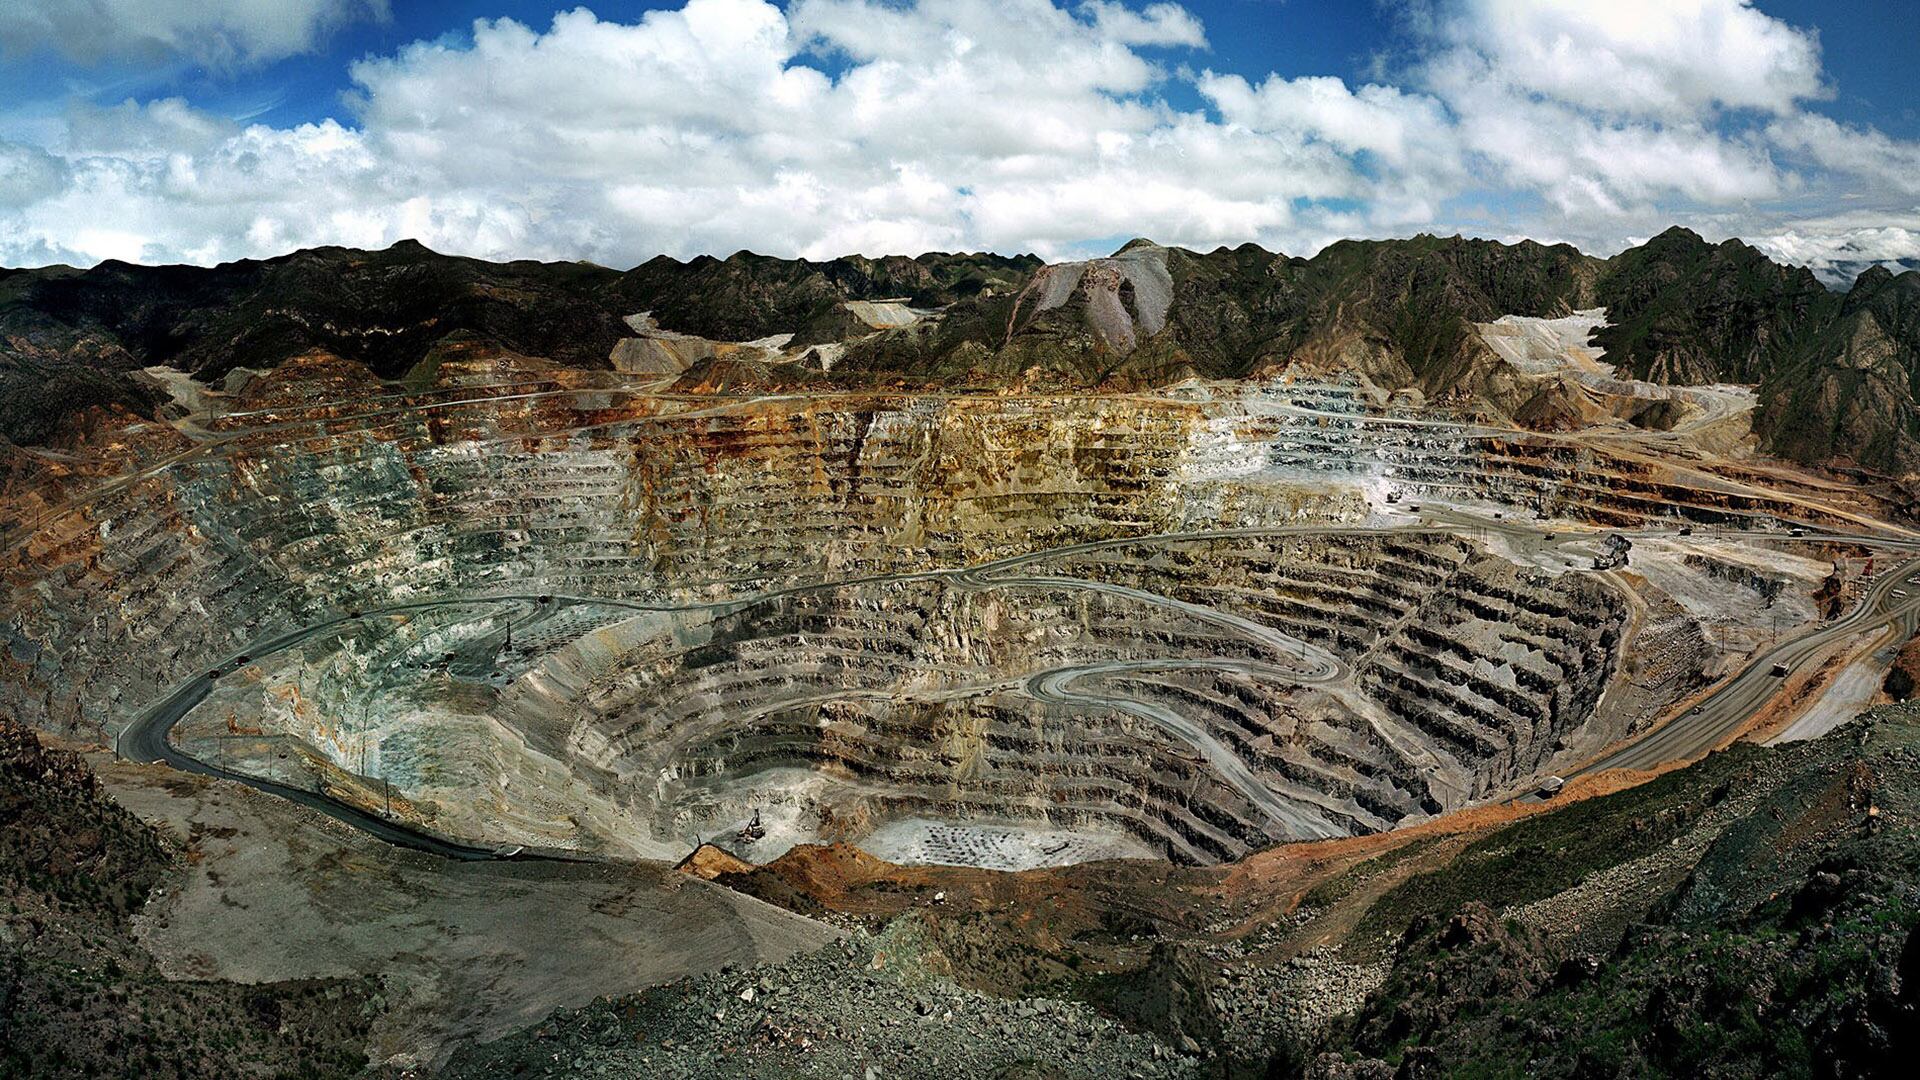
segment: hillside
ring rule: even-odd
[[[1786,456],[1808,461],[1847,457],[1872,467],[1901,472],[1920,470],[1920,417],[1913,394],[1914,379],[1920,372],[1920,271],[1907,271],[1897,276],[1880,267],[1861,274],[1851,291],[1839,300],[1834,318],[1812,334],[1803,348],[1768,372],[1762,382],[1761,426],[1773,449]]]
[[[77,754],[43,748],[30,730],[0,716],[0,899],[0,1075],[28,1077],[348,1077],[362,1068],[374,987],[359,980],[320,980],[260,985],[166,978],[134,936],[132,919],[171,872],[179,853],[161,835],[112,800]]]
[[[1043,1015],[1071,1016],[1083,1000],[1176,1046],[1209,1048],[1204,1060],[1177,1062],[1189,1076],[1365,1080],[1436,1076],[1886,1076],[1914,1050],[1920,1007],[1919,712],[1888,706],[1814,741],[1773,749],[1744,744],[1641,786],[1513,820],[1427,830],[1380,845],[1316,845],[1272,852],[1211,872],[1145,863],[1088,864],[1011,876],[962,869],[890,866],[848,848],[806,848],[754,870],[714,868],[718,881],[808,913],[839,912],[921,941],[887,978],[938,977],[1028,1002]],[[455,1075],[481,1075],[510,1061],[621,1060],[640,1030],[684,1030],[736,985],[729,1021],[750,1032],[764,1009],[782,1032],[789,1012],[833,1016],[853,987],[798,979],[790,964],[695,981],[562,1017],[476,1054]],[[787,1047],[748,1040],[740,1073],[777,1075]],[[917,1023],[911,1000],[862,1013],[880,1030]],[[741,1006],[737,984],[805,988],[806,993]],[[1000,1025],[995,1036],[1014,1043],[1026,1032],[975,1004],[964,1021]],[[874,1045],[875,1060],[912,1072],[898,1047]],[[1027,907],[1033,896],[1049,897],[1044,917]]]
[[[1902,473],[1920,466],[1920,432],[1910,384],[1920,357],[1920,272],[1863,274],[1848,295],[1829,293],[1807,270],[1779,265],[1737,240],[1713,245],[1678,227],[1605,261],[1566,247],[1429,237],[1337,243],[1305,260],[1246,245],[1200,253],[1135,240],[1111,257],[1045,267],[1034,257],[950,254],[811,262],[739,253],[728,258],[654,259],[625,273],[587,264],[493,263],[436,254],[409,242],[376,253],[329,248],[205,269],[105,263],[86,271],[57,267],[0,274],[0,436],[17,443],[44,443],[92,406],[151,412],[163,396],[136,370],[161,363],[214,381],[236,368],[261,369],[320,350],[396,379],[449,344],[538,357],[570,367],[660,373],[687,390],[905,384],[956,389],[1149,387],[1191,377],[1232,378],[1299,365],[1317,371],[1355,371],[1379,386],[1459,399],[1500,417],[1558,414],[1499,381],[1500,366],[1472,325],[1507,315],[1549,317],[1605,306],[1610,322],[1594,340],[1622,376],[1675,384],[1731,382],[1762,385],[1756,425],[1771,450],[1796,460]]]

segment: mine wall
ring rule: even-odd
[[[1807,517],[1805,508],[1749,490],[1708,491],[1644,461],[1440,421],[1408,422],[1370,412],[1349,388],[1298,388],[1254,400],[913,398],[626,401],[617,393],[544,392],[514,403],[444,396],[430,408],[284,405],[225,420],[208,450],[103,489],[10,540],[0,647],[0,707],[52,732],[110,735],[169,687],[265,638],[361,609],[463,598],[544,594],[682,603],[719,600],[798,583],[947,570],[1029,552],[1149,534],[1353,521],[1384,491],[1623,524],[1675,521],[1751,526]],[[1028,699],[1012,684],[1039,667],[1134,655],[1257,657],[1261,647],[1215,628],[1107,599],[1030,590],[990,619],[951,611],[955,589],[895,584],[880,605],[847,592],[813,610],[796,601],[733,615],[737,639],[661,656],[575,686],[535,670],[548,701],[502,714],[528,748],[569,766],[668,831],[679,809],[756,770],[803,765],[866,791],[874,814],[983,812],[1059,822],[1099,818],[1192,861],[1228,858],[1289,835],[1172,738],[1136,717]],[[1591,715],[1619,653],[1625,609],[1612,589],[1581,574],[1537,575],[1439,532],[1117,546],[1018,568],[1017,574],[1085,576],[1236,614],[1330,652],[1349,664],[1357,693],[1302,709],[1301,688],[1218,671],[1090,680],[1189,714],[1270,786],[1345,832],[1370,831],[1481,799],[1527,777]],[[978,746],[959,756],[929,750],[964,729]],[[933,701],[925,689],[983,681],[978,693]]]

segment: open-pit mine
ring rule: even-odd
[[[1247,249],[1202,256],[1141,244],[1084,265],[989,261],[964,289],[880,275],[796,313],[713,287],[712,311],[662,263],[598,285],[595,330],[543,349],[545,323],[588,318],[523,284],[466,292],[538,326],[370,310],[359,327],[322,305],[234,298],[252,328],[166,355],[120,345],[112,390],[12,430],[0,522],[0,712],[91,758],[124,804],[185,826],[184,792],[325,824],[300,850],[347,844],[358,885],[304,860],[310,896],[245,917],[303,920],[304,905],[413,904],[375,858],[421,867],[498,863],[516,884],[684,860],[686,889],[716,878],[814,917],[836,907],[828,867],[1002,911],[1044,912],[1048,887],[992,885],[1124,865],[1103,909],[1104,971],[1188,969],[1141,948],[1177,936],[1280,934],[1385,885],[1302,902],[1312,881],[1270,886],[1276,866],[1350,867],[1368,851],[1433,854],[1473,829],[1555,815],[1736,743],[1812,739],[1882,700],[1920,619],[1920,539],[1905,486],[1842,459],[1788,461],[1770,386],[1732,369],[1685,381],[1627,355],[1603,262],[1549,267],[1550,295],[1506,310],[1496,289],[1451,315],[1450,352],[1421,355],[1379,325],[1308,314],[1221,366],[1202,357],[1198,266],[1251,265]],[[280,979],[386,972],[389,954],[328,943],[205,946],[182,935],[220,933],[220,907],[190,896],[273,875],[235,839],[141,933],[174,977]],[[793,923],[764,949],[620,975],[581,971],[443,1022],[396,1021],[369,1051],[374,1062],[436,1066],[461,1038],[500,1036],[551,1011],[676,976],[815,949],[845,923]],[[1206,1030],[1138,1021],[1170,1043],[1138,1058],[1179,1071],[1263,1059],[1262,1027],[1225,1019]],[[55,274],[27,295],[101,354],[107,325]],[[1358,953],[1323,969],[1353,992],[1285,1031],[1353,1012],[1384,976]],[[1168,881],[1242,905],[1217,927],[1168,909]],[[85,349],[21,329],[13,349],[71,364]],[[412,273],[448,262],[417,248],[350,257]],[[424,1014],[460,996],[457,978],[420,999],[419,980],[389,990]],[[1356,916],[1285,955],[1316,958],[1368,924]]]

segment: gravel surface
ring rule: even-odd
[[[916,917],[906,915],[875,936],[859,931],[814,953],[747,969],[732,968],[561,1013],[525,1032],[457,1054],[442,1076],[491,1080],[502,1077],[851,1077],[857,1080],[914,1077],[1084,1077],[1114,1080],[1197,1076],[1202,1063],[1146,1034],[1132,1032],[1081,1003],[1037,999],[1005,1000],[960,988],[948,976],[946,959],[933,947]]]

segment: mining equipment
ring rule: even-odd
[[[744,843],[752,843],[764,837],[765,829],[762,823],[760,812],[756,809],[750,822],[741,828],[737,834],[737,838]]]

